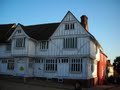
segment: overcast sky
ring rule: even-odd
[[[68,11],[70,10],[76,17],[79,21],[81,15],[86,15],[88,16],[89,32],[93,34],[102,46],[109,59],[113,62],[116,56],[120,56],[120,0],[0,0],[0,24],[16,23],[20,23],[24,25],[28,25],[45,23],[60,22]]]

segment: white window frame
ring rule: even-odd
[[[83,66],[83,62],[82,58],[73,58],[71,59],[70,60],[70,72],[75,73],[81,73],[82,71]]]
[[[68,60],[70,59],[66,58],[62,58],[61,61],[61,63],[68,63]]]
[[[29,60],[29,65],[28,66],[29,68],[33,68],[34,61],[31,57]]]
[[[23,38],[16,38],[16,43],[15,44],[17,45],[14,45],[18,48],[25,47],[25,40],[27,39]]]
[[[1,62],[2,64],[6,64],[7,62],[7,60],[6,59],[2,59]]]
[[[44,70],[47,72],[56,72],[57,70],[57,60],[55,59],[46,59],[45,62],[44,66]]]
[[[35,63],[43,63],[44,62],[44,58],[36,58],[35,61]]]
[[[14,70],[14,60],[12,59],[8,59],[7,62],[7,70]]]
[[[65,26],[65,30],[69,30],[70,28],[69,27],[69,23],[66,23]]]
[[[21,33],[21,30],[17,30],[18,33]]]
[[[77,37],[73,37],[69,38],[64,38],[63,41],[63,48],[66,49],[72,49],[77,48]]]
[[[74,30],[75,28],[75,23],[65,23],[65,30]]]
[[[7,43],[9,44],[6,44],[6,51],[11,51],[11,43]]]
[[[40,49],[43,50],[47,50],[49,46],[49,41],[40,41]]]
[[[94,72],[95,68],[95,65],[93,60],[91,60],[91,72]]]
[[[73,30],[75,29],[75,24],[74,23],[70,23],[70,29]]]

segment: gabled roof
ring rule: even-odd
[[[39,41],[40,40],[48,40],[53,34],[57,28],[64,19],[68,13],[71,13],[73,16],[80,24],[82,26],[80,21],[69,11],[68,11],[66,15],[64,17],[61,22],[55,23],[41,24],[37,25],[33,25],[25,26],[21,24],[19,24],[27,35],[31,38],[32,38]],[[0,25],[0,43],[5,43],[9,37],[10,37],[13,32],[15,28],[12,28],[13,25],[16,25],[14,24],[2,24],[4,25]],[[89,35],[92,40],[100,47],[102,46],[99,44],[99,43],[92,34],[85,30]]]
[[[9,37],[13,32],[15,28],[16,27],[12,27],[16,25],[14,24],[0,24],[0,43],[7,43],[7,40]]]
[[[48,40],[50,37],[55,31],[59,25],[61,23],[51,23],[47,24],[43,24],[35,25],[25,26],[21,25],[21,26],[26,34],[30,37],[36,40]]]
[[[85,29],[81,23],[73,14],[73,13],[70,12],[72,11],[68,11],[66,15],[64,17],[61,22],[62,22],[69,12],[74,18],[75,18],[84,29],[89,35],[91,39],[95,42],[96,46],[97,44],[99,48],[100,47],[102,50],[103,48],[102,47],[96,39],[89,31],[85,30]],[[87,15],[82,15],[85,16]]]

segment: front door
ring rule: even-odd
[[[25,74],[25,62],[22,60],[18,60],[17,63],[17,75],[20,76],[24,76]]]
[[[68,59],[59,59],[58,68],[58,76],[63,77],[64,77],[68,76],[69,70],[69,68]]]
[[[7,73],[7,60],[4,59],[0,61],[0,72],[3,74]]]
[[[43,75],[43,68],[44,70],[43,66],[44,67],[42,63],[36,63],[34,67],[35,71],[34,69],[34,75],[38,77],[42,77]]]

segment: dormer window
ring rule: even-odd
[[[21,33],[21,30],[17,30],[18,33]]]
[[[16,47],[25,47],[25,38],[17,38],[16,41]]]
[[[74,30],[75,29],[74,24],[75,23],[66,23],[65,26],[65,30]]]
[[[6,51],[11,51],[11,43],[8,43],[6,46]]]
[[[47,49],[48,49],[48,46],[49,42],[47,41],[41,41],[40,44],[40,49],[44,49],[42,50]]]

